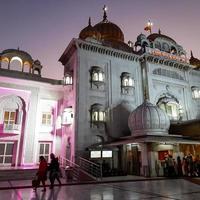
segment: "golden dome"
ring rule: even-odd
[[[115,24],[108,21],[103,21],[99,23],[94,26],[94,29],[99,32],[100,32],[101,36],[101,40],[108,41],[115,41],[124,42],[124,35],[120,28],[116,25]]]
[[[89,37],[99,40],[101,36],[101,35],[98,31],[94,29],[95,28],[91,26],[91,20],[89,17],[89,21],[88,26],[81,30],[80,35],[79,33],[79,38],[81,39],[85,39]]]
[[[105,9],[106,7],[104,6],[104,11],[103,20],[99,23],[94,26],[94,29],[99,32],[100,32],[101,36],[101,40],[107,41],[120,42],[124,42],[124,35],[122,31],[117,25],[113,23],[108,21],[107,18],[106,9]]]

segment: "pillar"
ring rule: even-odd
[[[150,176],[150,171],[149,160],[148,156],[149,158],[148,152],[147,143],[140,143],[141,151],[141,159],[142,171],[141,173],[142,175],[148,177],[146,176]]]

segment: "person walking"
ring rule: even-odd
[[[39,158],[40,162],[38,171],[36,175],[37,175],[37,177],[38,185],[37,184],[34,188],[35,192],[37,190],[37,186],[39,186],[40,184],[40,182],[42,182],[43,188],[42,192],[43,191],[45,192],[46,191],[46,187],[45,182],[47,179],[47,172],[48,166],[46,161],[44,157],[45,156],[40,156]]]
[[[51,162],[48,168],[50,172],[49,177],[51,185],[50,184],[50,188],[51,190],[54,186],[54,185],[55,180],[56,178],[59,183],[60,186],[61,184],[61,182],[59,178],[60,170],[58,159],[58,157],[57,159],[53,153],[50,154]]]

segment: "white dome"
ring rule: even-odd
[[[145,99],[144,103],[139,106],[129,115],[128,124],[130,129],[133,136],[142,135],[149,135],[147,134],[154,135],[164,135],[168,134],[168,130],[170,125],[170,121],[169,118],[166,113],[157,106],[153,104],[146,100]]]

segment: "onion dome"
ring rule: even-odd
[[[124,35],[122,31],[117,25],[113,23],[108,21],[107,18],[106,10],[104,7],[104,13],[103,20],[99,23],[94,26],[94,29],[99,32],[100,32],[101,36],[101,40],[108,41],[124,42]]]
[[[147,39],[145,35],[141,33],[141,34],[137,36],[137,41],[135,42],[135,46],[142,46],[142,41],[146,40],[145,41],[147,40],[145,39]]]
[[[168,134],[169,126],[170,126],[170,122],[169,118],[165,112],[158,107],[159,106],[154,105],[147,100],[145,100],[142,104],[135,109],[129,116],[128,123],[130,129],[133,136],[146,135],[164,135]]]
[[[100,33],[91,26],[91,19],[89,18],[88,26],[86,27],[82,30],[81,31],[79,35],[80,40],[81,39],[85,39],[89,37],[99,40],[101,36]]]

